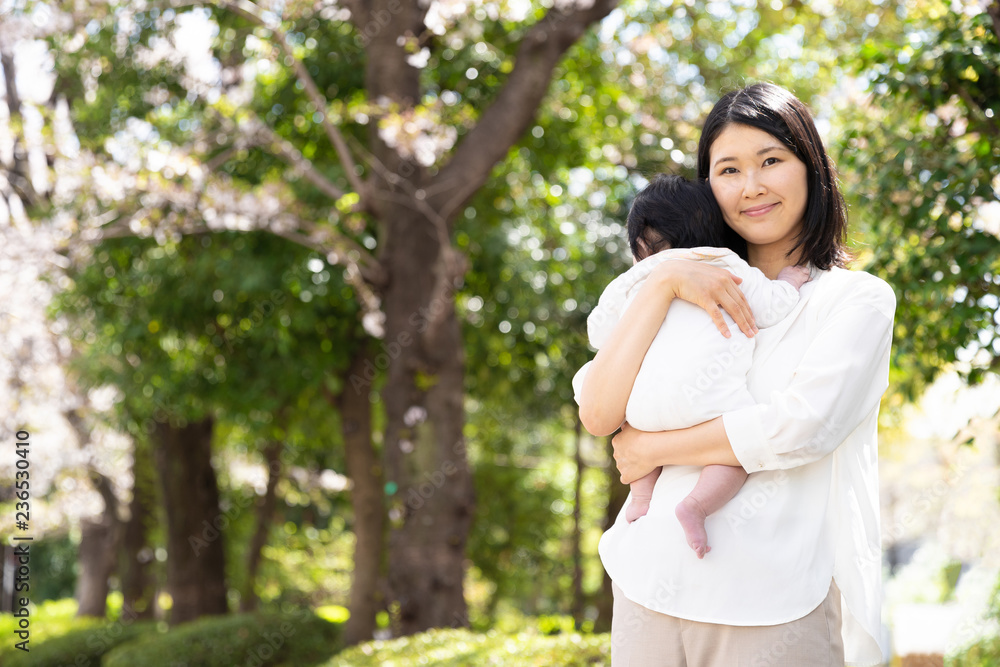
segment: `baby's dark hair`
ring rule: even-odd
[[[722,214],[707,182],[703,181],[691,181],[678,175],[658,174],[635,197],[627,218],[627,229],[629,245],[634,257],[639,260],[667,248],[690,248],[702,246],[726,246],[726,227]]]

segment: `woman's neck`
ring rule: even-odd
[[[801,249],[797,250],[789,255],[787,248],[778,248],[771,246],[757,246],[748,244],[748,264],[762,271],[769,279],[774,280],[782,269],[789,266],[793,266],[799,263],[801,256]]]

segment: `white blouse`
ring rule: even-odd
[[[723,422],[736,457],[751,475],[736,496],[705,523],[712,551],[700,560],[687,545],[673,508],[695,486],[701,466],[665,466],[657,481],[648,514],[629,524],[623,510],[601,539],[598,552],[609,575],[630,600],[655,611],[695,621],[745,626],[781,624],[806,616],[824,600],[834,577],[842,595],[844,645],[847,664],[870,665],[881,663],[881,554],[877,468],[877,417],[880,399],[887,387],[895,297],[889,285],[868,273],[836,269],[818,273],[800,289],[800,301],[786,318],[757,334],[752,367],[746,379],[756,405],[723,414]]]

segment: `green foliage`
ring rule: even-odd
[[[959,655],[947,658],[944,663],[948,667],[1000,667],[1000,637],[993,637],[977,643],[970,647]]]
[[[207,412],[221,411],[263,434],[284,438],[282,424],[273,421],[277,411],[291,407],[310,389],[316,394],[329,372],[345,367],[351,347],[341,342],[356,332],[356,305],[344,285],[341,273],[299,246],[265,233],[189,236],[162,246],[151,240],[126,239],[104,242],[88,265],[73,274],[73,286],[60,294],[56,309],[73,324],[70,333],[84,351],[75,365],[88,386],[115,385],[124,396],[123,409],[137,435],[143,434],[141,419],[176,417],[194,419]]]
[[[848,173],[854,218],[860,217],[868,242],[861,250],[862,264],[894,285],[898,298],[893,355],[893,388],[910,401],[943,369],[955,367],[975,384],[991,368],[995,370],[1000,356],[1000,321],[997,317],[1000,276],[1000,231],[988,227],[987,205],[996,207],[1000,198],[997,187],[1000,170],[1000,121],[1000,39],[988,13],[953,12],[946,3],[932,2],[923,6],[927,14],[909,18],[903,37],[891,41],[869,39],[855,68],[872,80],[870,101],[842,110],[841,163]]]
[[[47,574],[37,582],[32,581],[31,600],[37,603],[47,600],[59,600],[72,597],[75,589],[77,574],[77,559],[78,545],[67,535],[51,534],[40,540],[35,541],[31,547],[31,566]]]
[[[354,647],[337,655],[322,667],[400,667],[417,664],[433,667],[498,666],[539,667],[563,667],[583,665],[610,665],[610,638],[608,634],[596,635],[562,634],[549,636],[527,631],[511,635],[496,633],[477,634],[461,629],[432,630],[415,636],[385,641],[374,641]]]
[[[348,600],[354,543],[353,534],[345,529],[344,520],[340,515],[331,517],[327,526],[318,528],[308,523],[298,525],[290,520],[276,527],[271,540],[263,549],[264,562],[258,579],[258,592],[262,601],[269,605],[321,605],[332,600],[342,602]],[[300,493],[289,493],[287,502],[304,502]]]
[[[538,617],[537,621],[537,625],[542,634],[547,635],[569,634],[575,632],[575,621],[572,617],[564,615],[543,615]]]
[[[576,503],[580,505],[585,594],[600,589],[604,570],[594,556],[607,503],[609,479],[605,469],[608,463],[603,451],[592,451],[590,446],[598,442],[588,437],[582,442],[588,466],[584,471],[580,498],[574,496],[577,471],[571,459],[576,437],[555,420],[536,426],[509,412],[487,412],[483,406],[470,407],[467,431],[478,494],[490,501],[478,503],[467,551],[480,576],[493,585],[483,601],[470,594],[470,615],[475,629],[493,628],[506,612],[504,601],[513,601],[526,614],[559,614],[568,612],[573,602],[573,567],[570,538],[573,532],[573,510]]]
[[[83,655],[88,661],[102,654],[114,645],[135,637],[137,633],[153,631],[153,626],[145,623],[132,622],[127,618],[121,619],[121,594],[111,594],[108,600],[108,616],[106,620],[76,616],[78,606],[76,600],[69,598],[45,601],[31,607],[29,654],[14,648],[19,619],[10,614],[0,614],[0,635],[13,640],[0,645],[0,665],[56,665],[73,664],[77,655]],[[96,665],[100,663],[92,661],[86,664]]]
[[[304,609],[291,612],[247,614],[205,617],[153,636],[148,636],[121,646],[108,654],[102,667],[168,667],[179,663],[191,667],[230,667],[235,664],[246,665],[295,667],[318,664],[340,649],[341,627],[316,616]]]
[[[946,667],[1000,667],[1000,634],[993,634],[978,641],[953,656],[946,656],[945,663]],[[987,616],[995,631],[996,625],[1000,620],[1000,581],[994,590]]]

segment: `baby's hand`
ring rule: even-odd
[[[777,279],[787,282],[799,290],[802,285],[810,279],[810,272],[808,268],[803,266],[790,266],[782,269],[778,274]]]

